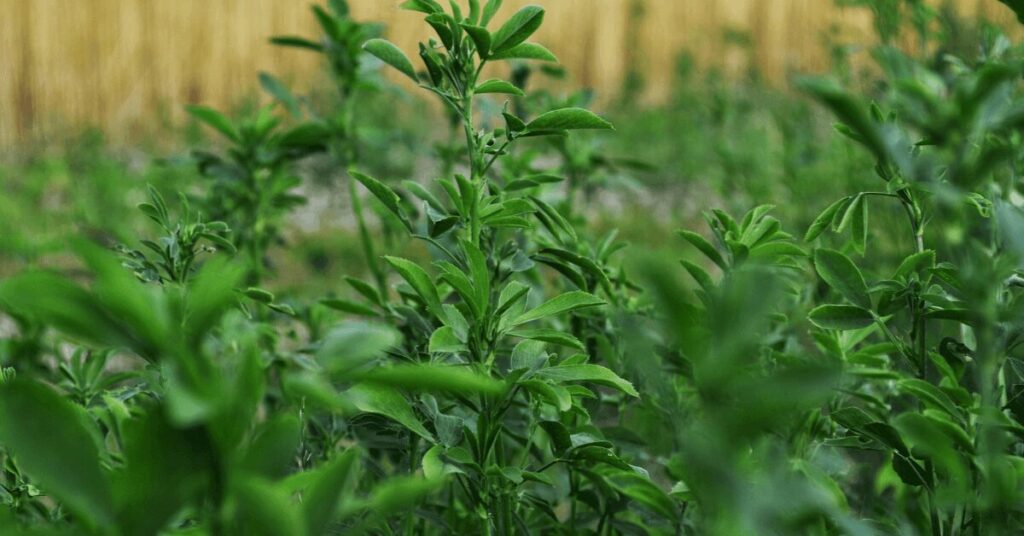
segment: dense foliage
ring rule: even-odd
[[[689,135],[722,180],[695,192],[728,206],[702,212],[707,228],[681,229],[668,254],[624,243],[592,209],[601,195],[659,167],[608,149],[613,123],[587,109],[592,95],[532,89],[537,76],[561,76],[554,53],[531,40],[546,12],[535,5],[505,15],[500,2],[406,0],[432,34],[417,49],[418,66],[374,25],[353,20],[344,0],[312,8],[322,35],[274,37],[272,43],[322,58],[331,79],[328,94],[299,95],[269,73],[258,80],[273,102],[235,115],[193,105],[188,112],[219,140],[193,152],[174,198],[151,185],[138,209],[150,225],[136,237],[95,233],[73,241],[74,269],[32,268],[0,281],[0,532],[7,534],[596,534],[1013,534],[1024,532],[1024,186],[1024,52],[996,32],[981,32],[975,47],[962,54],[935,28],[935,14],[923,2],[874,2],[881,42],[867,91],[847,71],[797,82],[802,96],[773,105],[770,122],[781,136],[777,182],[757,184],[772,135],[733,128],[759,114],[750,98],[714,84],[711,98],[686,85],[675,110],[698,125]],[[310,209],[308,175],[322,173],[321,187],[345,191],[352,223],[351,271],[318,296],[274,289],[277,249],[290,249],[289,217]],[[377,153],[399,154],[386,126],[370,124],[366,106],[400,93],[376,72],[384,66],[437,101],[445,119],[412,146],[433,147],[435,169],[413,175]],[[845,142],[821,142],[812,133],[817,114],[804,100],[818,102]],[[910,54],[888,45],[907,26],[918,34],[924,53]]]

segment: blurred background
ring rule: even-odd
[[[231,106],[252,95],[254,74],[265,70],[304,86],[315,82],[319,67],[317,58],[272,46],[267,37],[282,34],[309,35],[317,27],[304,2],[269,0],[0,0],[0,143],[14,143],[44,136],[55,137],[85,126],[101,127],[111,141],[128,142],[184,120],[183,104],[202,103],[218,107]],[[834,65],[841,45],[869,45],[876,40],[871,2],[816,0],[541,0],[548,13],[538,40],[556,53],[574,84],[592,88],[606,100],[621,93],[625,82],[643,85],[634,96],[649,104],[663,103],[670,95],[681,57],[686,57],[700,70],[716,69],[735,78],[755,74],[783,86],[793,73],[822,72]],[[352,0],[354,18],[383,23],[387,37],[411,52],[423,35],[419,13],[397,10],[398,0]],[[1013,14],[995,0],[958,0],[932,3],[942,16],[989,21],[1012,28]],[[510,0],[506,3],[516,8],[539,0]],[[897,37],[904,46],[914,46],[909,33]],[[882,9],[898,2],[876,2]]]
[[[706,207],[719,206],[739,213],[761,203],[775,203],[792,230],[804,227],[821,206],[821,184],[839,192],[869,178],[871,161],[833,134],[828,117],[792,88],[792,80],[805,73],[823,74],[869,88],[875,83],[872,51],[885,44],[939,61],[948,54],[973,53],[987,36],[999,32],[1018,37],[1012,12],[995,0],[506,0],[513,7],[536,2],[548,11],[538,39],[558,56],[564,69],[534,72],[529,83],[560,98],[581,87],[588,91],[576,96],[615,122],[618,133],[580,137],[585,153],[629,158],[633,165],[593,172],[585,202],[599,233],[615,227],[641,247],[673,249],[671,230],[692,224]],[[263,0],[0,0],[0,277],[30,262],[57,263],[67,236],[80,233],[129,242],[143,220],[134,209],[150,183],[169,196],[201,188],[190,150],[220,143],[188,118],[183,106],[200,102],[239,117],[272,100],[259,86],[258,73],[272,73],[293,91],[330,104],[330,79],[317,55],[271,45],[271,35],[317,36],[318,28],[306,2]],[[386,181],[427,180],[438,173],[436,144],[448,137],[448,121],[421,90],[383,73],[378,84],[362,97],[359,121],[367,149],[362,165]],[[287,251],[278,257],[280,285],[321,280],[327,286],[340,274],[358,269],[342,171],[315,160],[302,167],[303,192],[311,201],[293,216]],[[398,0],[351,0],[353,19],[380,23],[383,33],[415,58],[416,43],[427,38],[420,14],[398,10]]]

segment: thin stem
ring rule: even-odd
[[[502,154],[505,149],[509,147],[510,142],[506,141],[502,146],[498,148],[496,152],[484,167],[481,173],[483,175],[487,173],[496,161]]]
[[[473,92],[470,90],[465,93],[463,100],[464,129],[470,162],[470,181],[474,188],[473,199],[469,200],[470,237],[473,244],[478,247],[480,246],[481,225],[479,217],[479,204],[485,185],[483,179],[485,169],[482,163],[482,156],[476,136],[473,121]]]
[[[374,278],[379,292],[384,300],[387,300],[388,292],[385,272],[377,261],[377,257],[371,236],[368,229],[362,208],[362,203],[355,186],[355,179],[348,177],[348,185],[350,200],[356,220],[364,257],[368,268]]]

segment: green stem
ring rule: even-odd
[[[481,227],[479,219],[479,204],[484,185],[482,178],[483,167],[480,163],[480,157],[474,127],[472,121],[472,93],[464,98],[464,107],[466,118],[464,122],[464,128],[470,163],[470,181],[473,186],[473,198],[469,200],[470,239],[473,244],[479,248],[480,242]]]
[[[924,300],[917,296],[913,296],[912,311],[913,318],[912,341],[914,352],[917,356],[918,376],[920,380],[927,381],[929,368],[928,364],[929,360],[927,346],[927,321],[924,315],[926,313]],[[909,191],[903,191],[899,197],[909,219],[914,238],[915,253],[921,254],[924,250],[923,235],[923,225],[920,209],[912,195]],[[934,485],[929,485],[926,489],[931,528],[933,536],[943,536],[943,530],[939,513],[935,508]],[[935,473],[934,465],[931,459],[926,459],[924,468],[928,482],[934,483]],[[920,407],[923,411],[923,402]]]
[[[368,268],[375,280],[378,290],[383,300],[387,300],[388,293],[386,275],[379,263],[362,209],[362,204],[355,185],[355,180],[349,176],[348,181],[348,185],[350,200],[357,223],[363,254]]]

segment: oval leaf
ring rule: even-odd
[[[563,294],[551,299],[539,306],[521,315],[513,321],[513,325],[519,325],[547,317],[557,315],[566,312],[583,308],[603,305],[606,303],[596,296],[582,291],[574,291]]]
[[[492,37],[492,50],[499,52],[513,47],[525,41],[541,26],[544,16],[544,9],[534,4],[521,9],[510,18]]]
[[[609,369],[599,365],[587,364],[580,364],[576,365],[566,365],[547,368],[536,372],[537,377],[559,382],[574,382],[578,381],[587,382],[614,388],[630,396],[638,398],[639,394],[630,382],[622,378]]]
[[[496,79],[492,79],[480,84],[474,91],[479,94],[492,93],[509,94],[519,96],[524,96],[525,94],[522,90],[511,83],[503,80]]]
[[[819,275],[827,284],[842,295],[848,300],[859,307],[870,310],[872,306],[871,299],[863,275],[853,262],[845,255],[838,251],[827,249],[819,249],[815,254],[815,266]]]
[[[527,124],[527,130],[532,131],[551,131],[593,129],[614,130],[614,126],[609,122],[589,111],[578,107],[571,107],[550,111],[543,114]]]
[[[405,54],[395,44],[383,39],[375,38],[366,42],[363,47],[366,51],[398,70],[414,81],[417,81],[415,70],[411,62]]]
[[[45,492],[51,494],[79,518],[95,526],[110,526],[114,519],[112,494],[107,476],[100,467],[100,455],[92,436],[85,426],[88,417],[50,388],[26,381],[16,381],[0,387],[0,442],[17,460],[19,466]]]
[[[489,59],[496,60],[520,59],[553,62],[558,62],[557,57],[549,50],[544,46],[534,43],[522,43],[514,47],[509,48],[492,55]]]
[[[809,317],[812,323],[822,328],[840,330],[851,330],[864,328],[869,326],[873,323],[874,319],[870,311],[857,306],[849,305],[822,305],[811,311]]]

